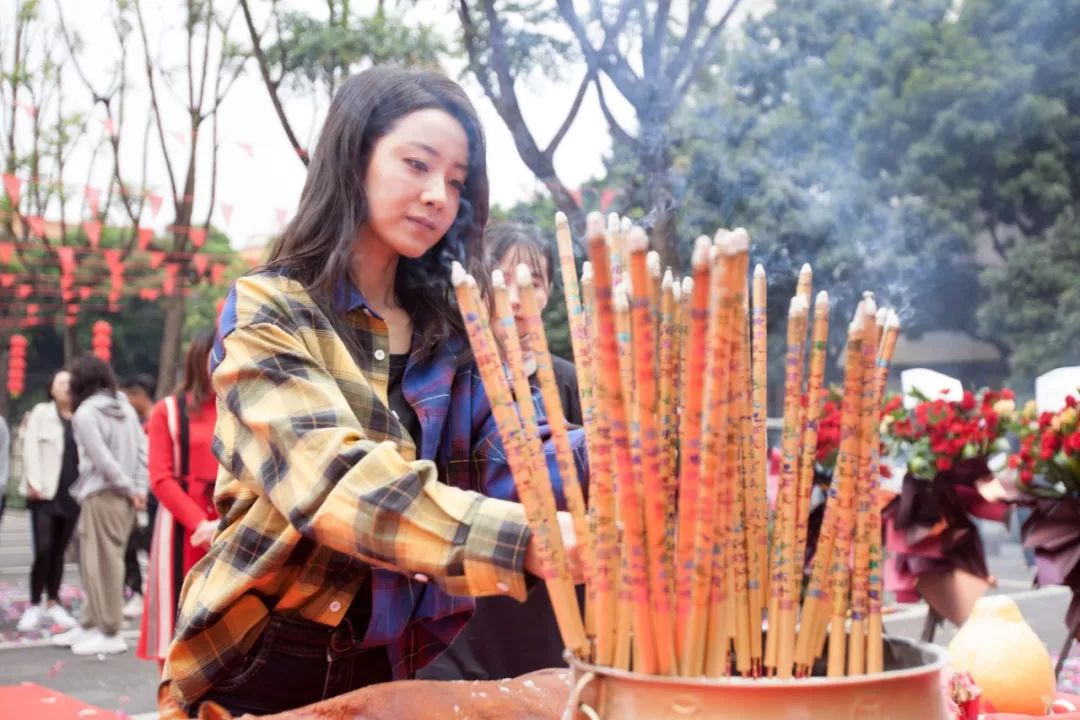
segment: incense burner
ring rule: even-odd
[[[656,676],[596,666],[568,657],[573,677],[572,690],[564,720],[662,720],[681,718],[704,720],[919,720],[952,720],[945,708],[940,676],[946,661],[945,651],[938,646],[901,639],[885,639],[885,672],[866,675],[785,680],[738,678],[689,678]]]

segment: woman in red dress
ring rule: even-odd
[[[178,391],[155,404],[148,419],[150,488],[160,504],[153,531],[146,596],[138,648],[138,657],[162,663],[172,639],[178,601],[184,577],[194,564],[205,555],[217,525],[217,513],[212,502],[218,464],[211,447],[216,419],[215,397],[210,383],[208,360],[213,341],[213,331],[206,331],[196,336],[190,343],[185,360],[183,381]]]

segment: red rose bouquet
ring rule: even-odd
[[[1057,412],[1046,412],[1038,413],[1033,402],[1028,404],[1015,418],[1013,428],[1019,440],[1019,452],[1010,456],[1009,466],[1017,470],[1019,485],[1022,490],[1037,497],[1048,498],[1080,497],[1080,401],[1077,396],[1069,396],[1063,409]]]

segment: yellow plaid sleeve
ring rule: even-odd
[[[300,337],[276,321],[241,324],[224,339],[226,355],[212,376],[219,399],[218,457],[233,475],[255,484],[298,532],[320,544],[379,566],[410,574],[424,573],[454,595],[509,594],[522,601],[525,597],[523,562],[529,534],[522,507],[439,483],[435,467],[430,461],[405,461],[391,442],[378,443],[366,438],[355,398],[352,405],[343,397],[338,378],[313,358],[305,343],[317,343],[325,356],[328,344],[319,336]],[[334,367],[354,367],[347,356],[325,364]],[[238,563],[252,552],[241,545],[236,548]],[[366,402],[377,402],[369,388]],[[356,372],[356,383],[367,382]]]

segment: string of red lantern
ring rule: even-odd
[[[16,398],[23,392],[25,381],[27,340],[23,335],[11,335],[9,343],[9,354],[7,378],[7,388],[10,395]]]

